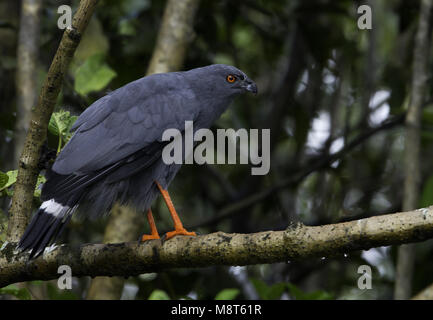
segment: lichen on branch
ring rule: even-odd
[[[331,256],[374,247],[422,241],[433,237],[433,207],[379,216],[342,223],[317,226],[294,225],[282,231],[271,231],[248,234],[229,234],[220,232],[194,237],[179,236],[167,241],[153,240],[143,243],[133,242],[113,244],[86,244],[77,249],[66,246],[60,246],[53,250],[34,260],[28,261],[28,253],[14,254],[15,243],[7,243],[0,252],[0,287],[17,282],[35,280],[48,280],[58,278],[57,268],[61,265],[70,265],[74,277],[91,276],[120,276],[127,277],[150,272],[156,272],[170,268],[191,268],[221,265],[245,265],[284,262],[314,257]]]

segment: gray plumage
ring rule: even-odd
[[[74,134],[59,155],[47,176],[47,180],[42,189],[43,204],[37,212],[18,245],[22,249],[32,249],[31,255],[36,256],[42,253],[44,248],[58,236],[75,211],[92,216],[98,216],[108,212],[116,201],[134,206],[137,210],[145,212],[159,193],[154,181],[157,180],[166,189],[180,168],[178,164],[167,165],[162,161],[161,152],[166,143],[162,139],[162,134],[166,129],[175,128],[182,132],[186,121],[193,121],[195,131],[201,128],[209,128],[212,124],[227,108],[233,99],[241,93],[248,91],[257,92],[256,85],[241,71],[235,67],[223,65],[212,65],[183,72],[176,72],[150,75],[129,83],[99,99],[84,111],[73,126]],[[228,75],[233,75],[236,80],[232,83],[227,80]]]

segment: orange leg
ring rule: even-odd
[[[174,223],[174,231],[168,232],[166,234],[166,238],[167,240],[177,235],[197,236],[195,232],[189,232],[184,228],[182,223],[175,209],[167,190],[163,189],[161,185],[156,181],[155,182],[156,184],[163,197],[164,200],[170,212],[172,219]]]
[[[151,209],[149,209],[147,213],[147,219],[151,230],[151,234],[150,235],[148,234],[142,235],[141,240],[142,242],[153,239],[159,239],[160,237],[157,230],[152,213]]]

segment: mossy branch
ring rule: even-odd
[[[153,240],[143,243],[133,242],[114,244],[87,244],[75,249],[67,246],[61,246],[37,259],[28,262],[28,253],[14,254],[15,243],[7,243],[0,252],[0,287],[13,283],[22,281],[55,279],[59,277],[57,270],[60,265],[69,265],[72,270],[72,275],[77,277],[90,276],[120,276],[127,277],[150,272],[157,272],[169,268],[192,268],[216,265],[245,265],[293,261],[312,257],[333,256],[353,251],[375,247],[423,241],[433,237],[433,206],[413,211],[378,216],[342,223],[311,227],[299,224],[282,231],[272,231],[249,234],[228,234],[220,232],[194,237],[185,237],[179,236],[164,242],[160,240]]]

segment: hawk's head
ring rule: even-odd
[[[191,70],[185,73],[192,84],[198,87],[210,89],[215,96],[231,96],[246,92],[251,92],[255,94],[257,93],[257,87],[254,81],[253,81],[242,71],[235,67],[222,64],[216,64]]]

